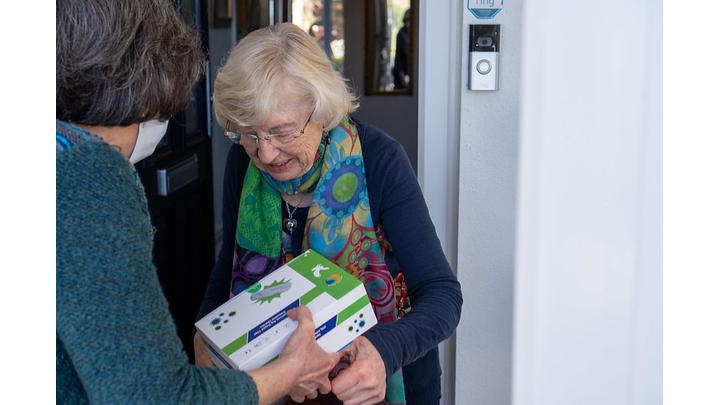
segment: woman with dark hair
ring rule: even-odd
[[[119,1],[57,0],[56,7],[56,233],[56,393],[58,403],[269,403],[299,390],[329,392],[331,388],[327,375],[340,358],[340,353],[325,353],[314,340],[314,327],[309,309],[302,307],[289,315],[300,324],[277,360],[249,373],[193,367],[184,354],[152,263],[153,233],[144,192],[132,165],[151,154],[164,134],[170,114],[183,107],[202,68],[202,53],[195,33],[181,21],[168,0],[127,0]]]

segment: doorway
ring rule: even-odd
[[[153,257],[159,280],[177,328],[177,332],[189,357],[193,360],[192,339],[197,311],[202,300],[214,260],[213,227],[213,186],[208,89],[209,81],[204,73],[197,84],[185,109],[171,118],[166,134],[151,156],[139,163],[136,167],[146,192],[151,220],[155,231]],[[183,0],[173,2],[187,23],[197,28],[203,47],[207,50],[207,38],[205,1],[200,0]]]

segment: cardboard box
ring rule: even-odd
[[[278,355],[297,326],[297,322],[287,318],[287,312],[300,305],[307,305],[312,312],[316,327],[315,337],[319,345],[328,352],[340,351],[356,338],[378,322],[362,282],[316,252],[308,250],[228,301],[197,322],[195,326],[203,338],[217,366],[249,371],[258,368],[272,360]]]

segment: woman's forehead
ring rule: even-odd
[[[268,129],[276,127],[292,125],[297,125],[303,114],[306,108],[300,105],[295,106],[290,106],[283,108],[274,108],[270,110],[262,120],[253,126],[260,128]]]

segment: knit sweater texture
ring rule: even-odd
[[[131,164],[118,152],[100,139],[72,125],[57,121],[57,134],[73,140],[69,147],[58,148],[56,160],[56,394],[58,403],[82,403],[125,404],[131,403],[176,404],[219,403],[254,404],[258,402],[257,390],[253,380],[245,373],[237,371],[199,368],[190,364],[178,337],[152,261],[153,233],[144,192]]]

